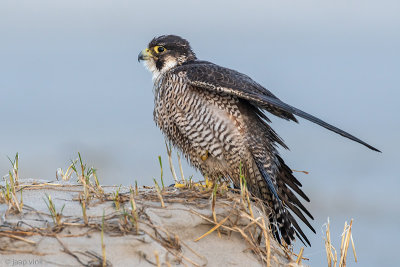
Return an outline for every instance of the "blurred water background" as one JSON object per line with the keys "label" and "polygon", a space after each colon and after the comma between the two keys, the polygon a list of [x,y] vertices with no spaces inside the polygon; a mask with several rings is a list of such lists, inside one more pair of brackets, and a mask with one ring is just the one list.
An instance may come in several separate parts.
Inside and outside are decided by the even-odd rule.
{"label": "blurred water background", "polygon": [[[268,88],[284,101],[319,117],[357,136],[382,150],[382,155],[301,119],[299,125],[274,118],[272,125],[292,151],[282,151],[284,160],[292,169],[307,170],[310,174],[297,174],[311,200],[308,206],[315,217],[316,236],[305,229],[313,245],[304,252],[311,266],[327,266],[321,228],[330,216],[334,244],[338,247],[344,221],[354,218],[353,235],[360,263],[355,264],[349,251],[348,266],[394,266],[397,262],[400,218],[399,175],[400,92],[400,2],[360,0],[348,1],[218,1],[77,1],[12,1],[2,0],[0,6],[0,173],[6,175],[10,166],[7,157],[19,152],[21,176],[27,178],[55,179],[56,168],[66,168],[79,150],[87,162],[97,168],[100,180],[106,184],[132,184],[136,179],[140,185],[152,185],[152,178],[159,177],[158,154],[167,163],[164,138],[152,121],[153,103],[151,75],[137,61],[137,55],[155,35],[178,34],[188,39],[200,58],[244,72]],[[185,163],[184,174],[200,178],[199,174]],[[167,180],[172,183],[172,176],[167,172]]]}

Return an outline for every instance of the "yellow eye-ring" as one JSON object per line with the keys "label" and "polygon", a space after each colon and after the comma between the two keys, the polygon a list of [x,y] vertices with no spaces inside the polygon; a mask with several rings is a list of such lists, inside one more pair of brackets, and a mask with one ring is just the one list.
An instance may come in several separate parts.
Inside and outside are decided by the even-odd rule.
{"label": "yellow eye-ring", "polygon": [[154,50],[156,53],[161,53],[167,50],[162,46],[156,46],[155,45]]}

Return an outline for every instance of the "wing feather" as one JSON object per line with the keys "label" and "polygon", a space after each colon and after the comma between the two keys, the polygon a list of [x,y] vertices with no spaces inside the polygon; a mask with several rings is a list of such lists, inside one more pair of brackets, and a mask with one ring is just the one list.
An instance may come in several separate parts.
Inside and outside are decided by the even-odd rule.
{"label": "wing feather", "polygon": [[264,87],[257,83],[247,76],[234,70],[229,69],[204,61],[194,61],[194,62],[182,65],[182,66],[175,68],[174,72],[185,72],[188,84],[209,90],[216,91],[226,94],[233,95],[250,102],[254,105],[284,119],[298,122],[294,116],[296,115],[319,125],[344,137],[359,143],[374,151],[381,152],[381,151],[356,137],[312,115],[285,103],[279,99]]}

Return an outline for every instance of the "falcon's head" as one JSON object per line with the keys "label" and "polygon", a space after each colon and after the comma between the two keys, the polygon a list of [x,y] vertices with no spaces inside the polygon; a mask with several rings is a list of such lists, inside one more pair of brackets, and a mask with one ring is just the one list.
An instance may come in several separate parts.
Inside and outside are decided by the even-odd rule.
{"label": "falcon's head", "polygon": [[188,41],[178,36],[174,35],[164,35],[155,38],[149,43],[147,48],[140,52],[138,56],[138,61],[144,60],[146,66],[153,74],[153,79],[157,79],[158,76],[163,73],[174,67],[182,64],[189,61],[197,59],[196,58],[195,54],[192,50]]}

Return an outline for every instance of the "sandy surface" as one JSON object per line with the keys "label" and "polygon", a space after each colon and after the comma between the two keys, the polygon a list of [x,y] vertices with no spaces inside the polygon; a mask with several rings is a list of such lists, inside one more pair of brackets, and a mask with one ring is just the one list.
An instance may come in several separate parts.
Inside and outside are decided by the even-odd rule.
{"label": "sandy surface", "polygon": [[[265,266],[257,255],[249,248],[249,244],[239,233],[220,228],[220,237],[216,230],[198,241],[194,241],[216,225],[205,219],[213,220],[210,196],[199,197],[184,195],[177,188],[169,188],[162,194],[166,205],[163,209],[154,189],[140,189],[135,199],[139,216],[138,233],[122,214],[131,214],[131,206],[129,200],[129,187],[119,188],[120,206],[118,211],[113,200],[92,198],[87,207],[88,223],[85,227],[79,197],[82,192],[82,186],[67,182],[58,182],[49,184],[45,181],[31,180],[24,180],[19,183],[26,187],[22,190],[23,204],[23,212],[19,214],[7,212],[7,204],[0,204],[0,233],[8,236],[0,235],[0,266],[95,266],[102,263],[102,252],[101,231],[103,227],[106,258],[108,266],[190,266]],[[233,224],[244,228],[250,221],[234,212],[238,203],[231,199],[220,198],[216,203],[216,215],[219,222],[229,215],[226,225]],[[287,266],[290,262],[276,243],[271,242],[271,266]],[[58,213],[64,205],[59,227],[54,223],[45,201],[47,195],[51,197]],[[118,187],[103,187],[105,194],[117,192]],[[258,209],[253,207],[254,217],[264,216]],[[101,226],[104,212],[104,227]],[[297,266],[293,262],[289,266]],[[18,237],[24,238],[18,241]]]}

